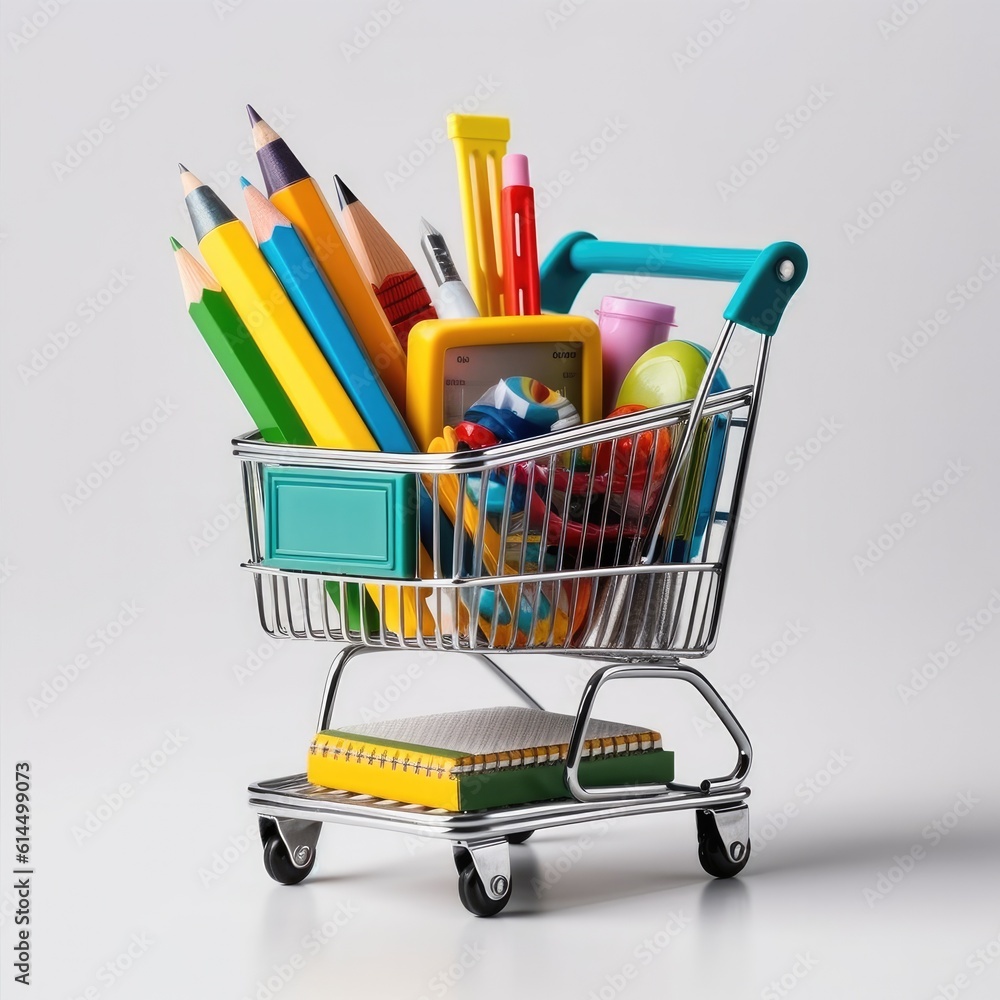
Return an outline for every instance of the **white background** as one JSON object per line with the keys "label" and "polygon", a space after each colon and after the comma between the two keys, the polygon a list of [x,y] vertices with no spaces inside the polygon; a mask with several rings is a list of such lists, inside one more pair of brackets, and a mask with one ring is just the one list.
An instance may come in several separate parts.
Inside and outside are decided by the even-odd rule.
{"label": "white background", "polygon": [[[697,3],[412,3],[387,3],[82,2],[16,2],[2,12],[3,510],[3,872],[13,868],[13,762],[28,759],[33,769],[33,986],[22,995],[45,997],[175,997],[664,996],[916,997],[997,995],[1000,964],[978,965],[977,949],[1000,955],[995,758],[1000,579],[997,569],[995,386],[998,294],[996,5],[988,2]],[[609,239],[751,247],[790,238],[807,249],[811,269],[776,338],[748,489],[761,503],[742,527],[721,642],[703,668],[731,700],[754,741],[753,859],[741,880],[711,883],[696,862],[693,817],[684,814],[546,833],[514,852],[515,895],[501,918],[478,921],[459,906],[448,848],[387,835],[327,827],[312,879],[288,889],[266,879],[244,797],[247,782],[301,770],[331,649],[270,644],[257,625],[231,440],[249,421],[185,313],[167,237],[193,245],[174,166],[180,158],[243,214],[237,174],[259,181],[243,106],[248,100],[279,129],[329,194],[335,169],[421,266],[416,223],[423,214],[462,248],[453,151],[432,137],[456,105],[512,118],[512,150],[528,153],[538,197],[541,252],[575,228]],[[496,701],[502,693],[460,659],[420,662],[402,654],[375,659],[345,687],[342,720],[389,697],[405,713]],[[660,727],[683,775],[728,769],[730,750],[693,700],[650,684],[610,692],[600,714]],[[649,283],[635,293],[677,305],[680,336],[712,342],[727,295],[722,285]],[[571,710],[580,685],[573,663],[532,660],[512,668],[552,708]],[[14,995],[10,875],[3,876],[2,992]],[[82,504],[65,496],[116,448],[126,459]],[[85,822],[124,782],[132,794],[93,834]],[[110,646],[96,637],[130,602],[142,610]],[[577,307],[588,312],[619,279],[590,281]],[[104,119],[112,126],[85,156],[70,150]],[[911,679],[933,656],[945,665],[917,692]],[[655,955],[645,947],[673,916],[677,932]],[[168,741],[175,752],[153,771],[140,762]],[[875,562],[858,561],[903,516]],[[121,273],[99,313],[86,303]],[[164,417],[141,443],[128,428]],[[396,678],[415,663],[417,676],[401,696]],[[47,689],[81,653],[87,666]],[[983,609],[978,632],[958,629]],[[782,646],[791,622],[804,634]]]}

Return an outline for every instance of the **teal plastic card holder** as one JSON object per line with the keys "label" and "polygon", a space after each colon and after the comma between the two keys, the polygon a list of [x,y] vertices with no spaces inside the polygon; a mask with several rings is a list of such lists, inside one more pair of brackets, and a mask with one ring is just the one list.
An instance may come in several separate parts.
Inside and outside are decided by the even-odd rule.
{"label": "teal plastic card holder", "polygon": [[413,579],[416,575],[416,486],[413,474],[321,468],[268,466],[263,470],[265,532],[263,564],[280,568],[350,576]]}

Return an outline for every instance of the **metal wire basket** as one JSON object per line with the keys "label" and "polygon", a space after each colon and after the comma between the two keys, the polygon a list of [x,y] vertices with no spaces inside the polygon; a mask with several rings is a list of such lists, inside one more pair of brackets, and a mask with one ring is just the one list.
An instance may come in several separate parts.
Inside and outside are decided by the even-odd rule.
{"label": "metal wire basket", "polygon": [[[273,636],[336,641],[393,648],[565,652],[594,648],[702,657],[715,642],[750,441],[770,340],[762,336],[753,383],[712,395],[707,392],[736,326],[727,321],[710,360],[701,389],[692,402],[629,414],[486,450],[446,454],[401,455],[270,445],[249,434],[234,441],[235,454],[241,459],[251,554],[245,566],[253,572],[262,627]],[[420,521],[422,530],[413,532],[413,565],[420,569],[411,581],[292,570],[265,562],[266,470],[274,467],[399,474],[412,481],[411,517]],[[343,610],[361,601],[373,604],[378,623],[350,622]]]}

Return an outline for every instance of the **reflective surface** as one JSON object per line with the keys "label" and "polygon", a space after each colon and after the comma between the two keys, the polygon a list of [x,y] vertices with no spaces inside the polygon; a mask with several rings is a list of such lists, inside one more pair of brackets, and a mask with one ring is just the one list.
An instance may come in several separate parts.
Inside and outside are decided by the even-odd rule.
{"label": "reflective surface", "polygon": [[[997,955],[1000,926],[996,889],[1000,876],[994,842],[975,830],[961,831],[896,880],[892,856],[903,857],[898,837],[789,828],[736,879],[716,882],[703,875],[695,858],[693,816],[685,814],[616,821],[536,834],[526,845],[511,847],[512,898],[501,915],[486,920],[472,916],[459,904],[450,845],[325,825],[313,874],[301,886],[276,886],[263,874],[258,843],[228,865],[235,848],[220,842],[219,876],[192,877],[195,863],[210,865],[210,850],[181,847],[141,875],[114,885],[115,911],[102,917],[110,954],[93,950],[97,936],[91,926],[62,937],[60,964],[49,970],[52,996],[78,996],[93,971],[138,934],[153,942],[122,977],[121,995],[133,997],[208,996],[317,999],[331,995],[388,998],[445,995],[480,999],[536,995],[661,998],[675,990],[698,996],[781,997],[794,986],[796,997],[926,998],[964,972],[976,986],[962,994],[986,999],[1000,989],[1000,959],[973,975],[977,949]],[[100,892],[102,876],[79,871],[62,882],[61,891]]]}

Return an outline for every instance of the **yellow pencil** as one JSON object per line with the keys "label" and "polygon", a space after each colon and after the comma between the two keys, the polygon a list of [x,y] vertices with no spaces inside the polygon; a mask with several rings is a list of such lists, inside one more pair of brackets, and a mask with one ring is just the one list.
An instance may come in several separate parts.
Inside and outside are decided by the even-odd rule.
{"label": "yellow pencil", "polygon": [[181,164],[181,178],[187,205],[203,257],[230,299],[292,403],[317,446],[331,448],[368,451],[378,450],[377,444],[247,230],[212,190]]}

